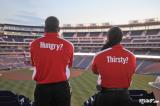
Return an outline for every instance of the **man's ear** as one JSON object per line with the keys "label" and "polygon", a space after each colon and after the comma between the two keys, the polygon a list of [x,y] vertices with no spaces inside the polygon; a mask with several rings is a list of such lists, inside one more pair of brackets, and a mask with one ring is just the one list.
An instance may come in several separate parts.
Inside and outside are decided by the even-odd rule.
{"label": "man's ear", "polygon": [[58,27],[57,30],[58,33],[60,31],[60,27]]}

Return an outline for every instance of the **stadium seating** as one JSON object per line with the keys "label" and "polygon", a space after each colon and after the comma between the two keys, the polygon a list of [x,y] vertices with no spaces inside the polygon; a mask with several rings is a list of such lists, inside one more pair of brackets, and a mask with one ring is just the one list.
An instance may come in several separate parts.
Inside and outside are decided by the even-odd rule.
{"label": "stadium seating", "polygon": [[[129,90],[129,93],[131,98],[131,102],[130,106],[156,106],[156,103],[154,103],[155,97],[153,93],[148,93],[144,90]],[[83,106],[94,106],[95,102],[96,102],[96,98],[98,94],[97,92],[96,94],[95,94],[90,97],[89,98],[89,99],[84,102]],[[149,101],[144,101],[144,97],[145,99],[146,100],[154,100],[151,102]]]}
{"label": "stadium seating", "polygon": [[97,37],[95,38],[100,37],[98,36],[102,33],[100,32],[89,32],[89,36],[92,37]]}
{"label": "stadium seating", "polygon": [[[29,52],[29,43],[33,41],[35,39],[39,37],[43,34],[43,27],[26,26],[5,24],[6,25],[1,25],[5,27],[1,29],[3,29],[3,32],[5,32],[0,34],[0,54],[1,52],[0,59],[0,69],[20,68],[27,67],[26,63],[29,63],[29,57],[27,57],[23,56],[24,52]],[[133,52],[136,54],[141,55],[146,55],[144,54],[151,55],[159,55],[159,50],[152,50],[152,47],[156,48],[160,47],[160,28],[156,29],[152,28],[153,29],[141,29],[127,30],[123,31],[124,35],[122,42],[123,45],[130,49],[134,48]],[[62,37],[70,41],[74,44],[75,48],[75,52],[86,52],[84,53],[93,52],[98,52],[106,41],[107,31],[99,30],[101,31],[95,31],[91,29],[87,31],[76,30],[72,30],[71,32],[67,29],[66,31],[65,28],[62,32]],[[88,68],[93,58],[92,56],[76,56],[74,60],[73,68],[81,68],[83,69]],[[140,68],[137,68],[137,72],[139,72],[148,64],[146,63],[150,64],[153,62],[143,62],[143,60],[138,60],[137,65]],[[13,53],[19,54],[15,57],[8,58],[7,56],[9,55],[2,55],[5,54],[15,54]],[[127,27],[130,28],[130,26]],[[150,49],[147,48],[150,47]],[[147,49],[142,49],[145,48]]]}
{"label": "stadium seating", "polygon": [[137,73],[143,73],[144,69],[148,66],[154,63],[154,61],[152,60],[144,60],[146,61],[142,60],[140,64],[141,64],[138,68],[136,72]]}
{"label": "stadium seating", "polygon": [[73,67],[76,68],[78,67],[75,67],[79,64],[77,63],[80,63],[83,58],[82,56],[77,56],[75,57],[74,58]]}
{"label": "stadium seating", "polygon": [[142,35],[142,34],[144,30],[134,30],[136,31],[131,31],[131,34],[129,35],[134,36],[138,36]]}
{"label": "stadium seating", "polygon": [[66,37],[73,37],[74,33],[70,32],[65,33],[64,31],[63,35],[64,39]]}
{"label": "stadium seating", "polygon": [[1,90],[0,93],[0,106],[33,106],[33,105],[31,100],[28,99],[30,98],[28,98],[23,95],[19,95],[14,93],[10,91]]}
{"label": "stadium seating", "polygon": [[93,58],[92,56],[84,56],[83,59],[74,67],[85,69],[89,66]]}
{"label": "stadium seating", "polygon": [[147,30],[146,35],[157,35],[160,31],[160,29],[150,29],[152,30]]}
{"label": "stadium seating", "polygon": [[77,37],[86,37],[87,33],[88,32],[77,32]]}
{"label": "stadium seating", "polygon": [[19,56],[15,55],[0,55],[0,69],[2,70],[9,69],[24,68],[30,67],[24,63],[25,59],[24,61],[25,57],[22,55],[17,55]]}

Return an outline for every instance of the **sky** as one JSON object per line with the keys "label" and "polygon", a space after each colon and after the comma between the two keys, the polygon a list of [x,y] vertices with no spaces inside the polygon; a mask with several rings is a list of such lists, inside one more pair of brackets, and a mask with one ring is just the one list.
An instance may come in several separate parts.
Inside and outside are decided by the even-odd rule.
{"label": "sky", "polygon": [[131,20],[138,20],[143,21],[144,19],[151,18],[155,18],[159,20],[160,20],[160,0],[0,0],[0,23],[16,24],[29,25],[44,25],[44,23],[45,19],[49,16],[56,16],[60,21],[60,25],[67,24],[83,24],[98,23],[96,24],[104,23],[108,23],[108,22],[114,25],[121,24],[126,24]]}

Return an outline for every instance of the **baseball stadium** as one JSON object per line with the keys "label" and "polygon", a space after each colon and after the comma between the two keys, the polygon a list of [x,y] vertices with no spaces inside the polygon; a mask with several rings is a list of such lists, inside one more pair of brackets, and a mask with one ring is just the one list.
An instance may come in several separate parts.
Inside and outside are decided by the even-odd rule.
{"label": "baseball stadium", "polygon": [[[28,98],[32,101],[34,101],[33,96],[36,83],[32,79],[33,68],[30,63],[30,59],[29,46],[31,42],[37,38],[42,37],[44,33],[44,26],[39,26],[12,24],[0,24],[0,91],[11,91],[17,94],[26,96]],[[136,55],[137,60],[136,67],[136,72],[133,78],[130,90],[142,90],[150,94],[154,94],[154,103],[159,103],[160,99],[160,21],[153,18],[149,18],[142,22],[135,20],[131,21],[127,24],[113,25],[120,27],[122,30],[124,35],[121,44],[126,48]],[[99,52],[101,48],[107,40],[107,32],[112,25],[113,24],[107,23],[100,24],[88,24],[90,25],[80,24],[75,25],[69,24],[64,24],[61,28],[61,37],[73,43],[75,51],[74,52],[74,58],[73,67],[71,71],[71,75],[69,79],[72,91],[72,106],[82,106],[84,102],[97,92],[96,87],[97,80],[97,76],[92,73],[90,68],[94,55]],[[146,106],[151,106],[150,104]]]}

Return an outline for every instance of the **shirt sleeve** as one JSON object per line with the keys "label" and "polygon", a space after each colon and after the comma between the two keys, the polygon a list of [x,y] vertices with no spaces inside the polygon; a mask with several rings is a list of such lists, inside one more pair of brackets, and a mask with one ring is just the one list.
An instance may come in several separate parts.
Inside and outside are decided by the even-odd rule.
{"label": "shirt sleeve", "polygon": [[131,57],[130,70],[131,70],[130,73],[131,75],[135,73],[136,69],[136,57],[134,55]]}
{"label": "shirt sleeve", "polygon": [[133,73],[135,73],[136,69],[136,58],[137,57],[133,56]]}
{"label": "shirt sleeve", "polygon": [[94,57],[92,63],[92,72],[96,74],[98,74],[98,70],[96,62],[96,57]]}
{"label": "shirt sleeve", "polygon": [[73,63],[74,55],[74,47],[73,44],[70,51],[71,55],[69,63],[69,68],[71,68]]}
{"label": "shirt sleeve", "polygon": [[30,57],[30,62],[32,66],[35,66],[35,63],[33,57],[33,46],[31,42],[30,47],[30,55],[31,59]]}

